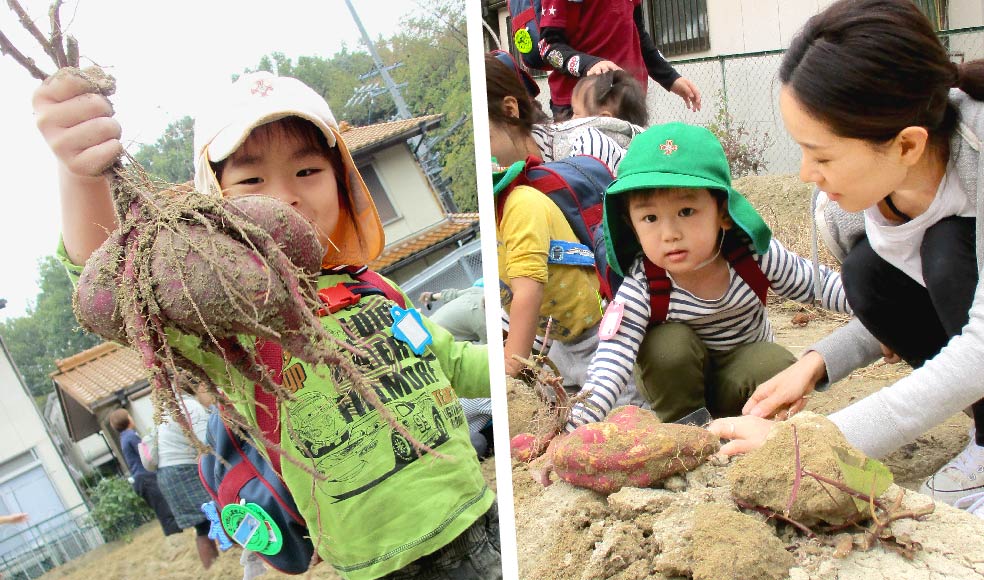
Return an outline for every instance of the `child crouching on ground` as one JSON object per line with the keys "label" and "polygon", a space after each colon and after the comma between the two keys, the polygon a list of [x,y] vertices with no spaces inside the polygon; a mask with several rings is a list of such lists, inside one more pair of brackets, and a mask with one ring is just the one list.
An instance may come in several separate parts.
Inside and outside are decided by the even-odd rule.
{"label": "child crouching on ground", "polygon": [[[451,385],[464,397],[490,396],[486,348],[455,341],[449,333],[423,319],[423,329],[433,340],[419,356],[393,335],[393,300],[371,293],[321,319],[326,330],[337,338],[393,357],[387,364],[361,366],[371,385],[396,416],[412,413],[405,425],[414,437],[444,456],[418,455],[402,446],[378,411],[334,383],[332,369],[311,366],[284,352],[284,384],[294,395],[279,406],[280,432],[294,434],[279,441],[282,452],[312,466],[324,478],[323,482],[288,460],[281,461],[282,476],[305,520],[318,554],[346,578],[501,578],[496,500],[481,474],[460,404]],[[325,252],[318,289],[355,282],[356,266],[370,262],[383,251],[383,229],[371,199],[325,100],[298,80],[262,73],[246,74],[215,98],[214,106],[197,118],[195,129],[195,184],[200,193],[230,196],[253,194],[271,196],[293,206],[315,225]],[[108,180],[99,173],[119,152],[119,129],[107,100],[90,93],[87,83],[70,75],[51,79],[36,92],[34,101],[41,131],[58,156],[62,175],[64,243],[60,254],[76,277],[86,258],[114,226]],[[256,420],[258,409],[248,388],[236,404],[243,416]],[[171,345],[191,360],[203,360],[202,355],[179,336]],[[228,381],[224,365],[218,360],[209,373],[218,385]]]}
{"label": "child crouching on ground", "polygon": [[[605,418],[637,367],[636,384],[662,421],[674,421],[704,406],[717,416],[737,415],[758,384],[795,362],[795,356],[774,342],[764,300],[769,286],[781,296],[808,304],[814,298],[814,265],[785,249],[772,235],[750,203],[732,187],[728,160],[714,135],[702,127],[675,123],[655,126],[635,138],[605,196],[604,223],[609,265],[625,278],[602,321],[599,346],[589,368],[584,390],[590,396],[574,408],[568,428]],[[838,274],[822,266],[819,270],[822,306],[838,312],[850,313]]]}

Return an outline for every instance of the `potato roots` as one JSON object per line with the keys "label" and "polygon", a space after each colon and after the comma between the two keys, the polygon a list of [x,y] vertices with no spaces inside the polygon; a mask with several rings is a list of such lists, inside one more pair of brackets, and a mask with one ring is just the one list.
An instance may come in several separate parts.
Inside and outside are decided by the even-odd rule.
{"label": "potato roots", "polygon": [[[396,430],[405,436],[421,452],[432,451],[415,440],[381,403],[351,355],[362,354],[358,346],[339,341],[325,330],[317,315],[316,281],[324,251],[311,224],[293,208],[267,196],[248,196],[228,200],[200,194],[186,188],[155,192],[155,184],[134,164],[127,170],[117,167],[113,192],[120,226],[90,258],[81,274],[74,301],[75,314],[83,327],[109,340],[131,345],[139,354],[149,373],[155,396],[157,422],[166,413],[185,423],[177,385],[191,375],[224,404],[225,420],[256,442],[262,437],[233,407],[227,394],[218,389],[201,365],[172,350],[167,335],[176,332],[198,338],[200,350],[226,361],[229,385],[233,385],[231,369],[284,401],[292,395],[274,382],[251,346],[243,346],[236,336],[248,336],[279,343],[286,350],[309,363],[330,366],[345,385],[357,391]],[[276,441],[263,444],[276,447]]]}

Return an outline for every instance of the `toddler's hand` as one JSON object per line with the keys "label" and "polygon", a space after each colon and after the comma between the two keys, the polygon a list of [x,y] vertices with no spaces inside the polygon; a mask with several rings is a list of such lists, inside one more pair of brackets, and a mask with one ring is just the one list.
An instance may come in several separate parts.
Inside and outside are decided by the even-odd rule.
{"label": "toddler's hand", "polygon": [[43,137],[62,165],[71,175],[84,178],[98,177],[114,163],[122,151],[120,123],[113,117],[113,108],[107,98],[98,93],[92,83],[75,73],[60,71],[45,81],[34,93],[32,103],[37,126]]}

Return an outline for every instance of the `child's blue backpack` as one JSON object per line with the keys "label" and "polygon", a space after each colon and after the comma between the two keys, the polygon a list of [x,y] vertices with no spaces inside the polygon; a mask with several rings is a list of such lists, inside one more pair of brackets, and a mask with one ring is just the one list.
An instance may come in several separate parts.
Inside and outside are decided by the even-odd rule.
{"label": "child's blue backpack", "polygon": [[[233,541],[256,553],[268,564],[282,573],[299,574],[307,570],[314,554],[314,548],[306,524],[281,476],[279,452],[271,447],[265,449],[270,461],[248,441],[239,436],[222,421],[219,412],[209,418],[206,442],[214,451],[201,457],[199,464],[200,479],[213,500],[224,530]],[[406,308],[405,298],[377,274],[365,267],[344,269],[357,281],[319,290],[319,296],[328,312],[334,312],[369,294],[380,294]],[[258,428],[265,439],[280,444],[279,406],[274,395],[255,385],[254,390]],[[279,384],[283,367],[283,351],[279,344],[258,340],[257,347],[258,357],[271,373],[273,380]]]}
{"label": "child's blue backpack", "polygon": [[545,194],[560,208],[580,243],[552,240],[547,263],[577,266],[594,267],[598,275],[602,295],[610,300],[621,281],[608,265],[602,225],[604,192],[614,179],[609,167],[598,158],[587,155],[577,155],[545,163],[535,155],[528,157],[522,170],[496,195],[496,214],[497,224],[501,219],[504,205],[509,193],[518,185],[527,185]]}
{"label": "child's blue backpack", "polygon": [[[543,8],[540,0],[508,0],[507,3],[513,31],[513,43],[518,51],[523,62],[527,67],[544,70],[551,70],[555,68],[546,62],[547,47],[541,38],[540,23],[540,18]],[[576,30],[582,0],[559,0],[577,5],[569,8],[567,30]]]}

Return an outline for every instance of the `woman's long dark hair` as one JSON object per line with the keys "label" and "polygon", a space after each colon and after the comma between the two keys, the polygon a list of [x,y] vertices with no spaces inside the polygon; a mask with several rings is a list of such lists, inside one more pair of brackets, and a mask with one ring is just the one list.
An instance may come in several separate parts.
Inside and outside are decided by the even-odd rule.
{"label": "woman's long dark hair", "polygon": [[[537,102],[532,99],[520,80],[517,72],[499,60],[492,53],[487,53],[485,57],[486,84],[487,92],[489,122],[512,125],[522,128],[527,134],[531,131],[534,124],[548,120]],[[516,99],[519,109],[519,118],[513,117],[504,114],[502,103],[506,96],[511,96]]]}
{"label": "woman's long dark hair", "polygon": [[804,108],[839,136],[883,143],[892,139],[903,129],[910,126],[926,127],[934,144],[945,144],[956,128],[957,112],[948,99],[949,88],[958,87],[977,100],[984,100],[984,61],[975,61],[959,66],[952,63],[927,18],[911,0],[840,0],[808,20],[783,57],[779,72],[781,83],[790,89]]}

